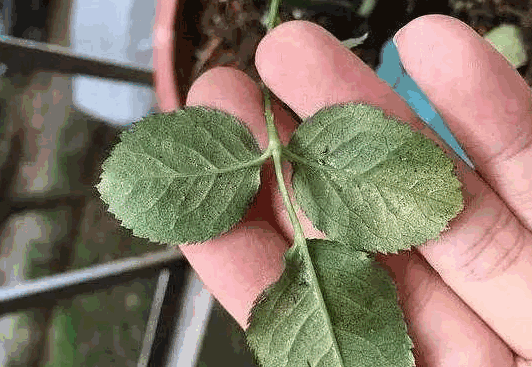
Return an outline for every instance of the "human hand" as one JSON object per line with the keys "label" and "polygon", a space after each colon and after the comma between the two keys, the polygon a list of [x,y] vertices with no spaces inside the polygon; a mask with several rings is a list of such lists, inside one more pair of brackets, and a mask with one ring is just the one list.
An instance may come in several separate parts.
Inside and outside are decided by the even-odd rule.
{"label": "human hand", "polygon": [[[475,172],[454,155],[465,198],[465,209],[439,238],[404,254],[379,257],[397,283],[399,297],[415,347],[416,363],[421,366],[529,366],[532,357],[532,123],[530,89],[514,69],[485,41],[464,24],[450,17],[434,15],[417,18],[396,35],[397,48],[407,71],[438,109],[477,167]],[[307,22],[296,21],[280,25],[264,38],[258,48],[256,58],[257,69],[267,86],[303,119],[325,106],[345,102],[366,102],[380,107],[437,140],[414,114],[403,100],[367,66],[320,27]],[[234,230],[200,246],[180,246],[183,252],[213,294],[244,329],[250,309],[257,295],[281,274],[283,267],[282,255],[291,242],[293,233],[279,197],[271,165],[263,170],[262,188],[246,218]],[[227,111],[245,121],[264,150],[268,143],[260,90],[244,73],[228,68],[216,68],[206,73],[193,84],[187,99],[187,105],[211,106]],[[286,144],[297,124],[277,105],[274,110],[281,139]],[[306,237],[324,238],[300,213]]]}

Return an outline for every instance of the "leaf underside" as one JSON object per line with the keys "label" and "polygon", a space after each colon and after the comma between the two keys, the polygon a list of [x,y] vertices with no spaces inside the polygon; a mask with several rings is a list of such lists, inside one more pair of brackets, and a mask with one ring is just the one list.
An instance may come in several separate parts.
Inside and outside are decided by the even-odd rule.
{"label": "leaf underside", "polygon": [[260,165],[249,165],[260,156],[260,150],[251,133],[236,118],[221,111],[203,107],[190,107],[173,113],[151,115],[135,124],[134,129],[121,133],[121,140],[104,163],[100,182],[97,186],[102,198],[109,206],[109,211],[122,221],[122,225],[133,230],[134,235],[148,238],[152,241],[174,244],[207,240],[228,230],[243,217],[260,184]]}
{"label": "leaf underside", "polygon": [[[409,367],[415,365],[411,349],[413,345],[408,335],[402,312],[397,303],[395,286],[388,275],[367,253],[353,250],[351,246],[339,242],[313,239],[307,241],[312,264],[304,264],[299,251],[287,252],[285,270],[278,281],[264,292],[257,300],[251,312],[249,327],[246,332],[247,339],[259,362],[265,367],[384,367]],[[317,286],[325,304],[321,303],[309,276],[308,266],[314,267],[318,280]]]}
{"label": "leaf underside", "polygon": [[460,181],[454,176],[454,164],[436,144],[418,132],[414,132],[406,125],[386,116],[381,109],[363,104],[345,104],[322,109],[302,124],[294,134],[287,148],[297,159],[292,160],[294,170],[292,181],[297,201],[316,228],[326,233],[328,238],[356,245],[359,249],[388,253],[418,245],[436,237],[463,208]]}

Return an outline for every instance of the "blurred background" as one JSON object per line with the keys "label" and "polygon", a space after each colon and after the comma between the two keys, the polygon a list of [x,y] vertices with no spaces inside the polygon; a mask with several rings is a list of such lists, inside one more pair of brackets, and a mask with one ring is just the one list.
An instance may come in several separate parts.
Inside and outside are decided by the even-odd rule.
{"label": "blurred background", "polygon": [[[0,331],[0,366],[215,366],[220,365],[255,366],[238,325],[209,294],[178,250],[135,237],[108,214],[94,187],[98,180],[101,164],[116,141],[118,133],[147,114],[159,112],[152,84],[152,35],[157,0],[0,0]],[[468,161],[434,109],[403,70],[390,38],[399,28],[420,15],[437,13],[455,16],[491,40],[530,84],[532,73],[529,63],[531,50],[532,8],[528,1],[462,0],[285,0],[281,12],[281,20],[304,19],[316,22],[332,32],[388,82],[408,103]],[[239,68],[258,80],[253,62],[254,48],[265,32],[262,22],[267,12],[266,0],[189,0],[181,4],[176,25],[176,46],[181,52],[175,68],[182,98],[197,76],[218,64]]]}

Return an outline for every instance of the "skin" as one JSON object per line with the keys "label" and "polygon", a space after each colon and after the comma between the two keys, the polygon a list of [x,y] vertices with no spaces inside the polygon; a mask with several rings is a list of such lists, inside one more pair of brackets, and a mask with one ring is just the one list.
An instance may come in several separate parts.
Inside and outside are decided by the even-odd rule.
{"label": "skin", "polygon": [[155,25],[153,31],[153,46],[154,50],[153,57],[154,74],[153,78],[154,86],[159,96],[165,96],[159,99],[158,104],[161,111],[171,111],[181,107],[176,86],[172,81],[176,80],[174,66],[173,62],[175,50],[174,46],[175,42],[174,33],[174,22],[179,5],[179,0],[157,0],[156,12],[154,21]]}
{"label": "skin", "polygon": [[[413,251],[378,258],[397,283],[399,298],[415,348],[417,366],[531,366],[532,357],[532,122],[530,90],[518,73],[495,50],[464,23],[446,16],[431,15],[418,18],[399,31],[395,38],[401,59],[408,73],[432,101],[475,164],[476,170],[472,170],[453,154],[458,175],[463,185],[465,208],[438,240],[431,241]],[[266,85],[304,120],[326,105],[344,102],[366,102],[380,107],[437,140],[423,125],[402,99],[367,66],[324,29],[307,22],[295,21],[279,25],[261,41],[256,54],[256,66]],[[201,245],[180,247],[208,288],[244,329],[247,325],[247,316],[257,295],[280,276],[283,269],[282,255],[291,242],[293,232],[279,196],[271,165],[263,170],[263,185],[255,203],[246,217],[233,231]],[[187,99],[187,105],[203,105],[215,107],[236,115],[245,121],[263,149],[268,145],[262,97],[259,88],[242,72],[229,68],[214,68],[195,81]],[[296,125],[287,113],[275,104],[274,111],[282,142],[287,143]],[[299,213],[307,237],[324,237]],[[287,165],[285,170],[287,178],[291,168]]]}

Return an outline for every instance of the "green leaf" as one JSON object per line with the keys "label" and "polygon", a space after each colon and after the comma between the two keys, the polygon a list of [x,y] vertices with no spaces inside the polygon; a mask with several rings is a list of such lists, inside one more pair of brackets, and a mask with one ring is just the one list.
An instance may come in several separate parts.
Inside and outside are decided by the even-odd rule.
{"label": "green leaf", "polygon": [[438,236],[450,220],[462,210],[461,184],[455,176],[453,163],[437,145],[420,133],[411,131],[408,126],[384,115],[383,110],[363,104],[345,104],[320,110],[298,128],[291,140],[285,156],[293,162],[294,172],[292,181],[297,201],[313,224],[332,239],[351,244],[368,251],[393,252],[423,243]]}
{"label": "green leaf", "polygon": [[76,331],[72,324],[72,318],[69,312],[60,306],[55,306],[52,311],[51,323],[49,327],[49,334],[47,339],[49,346],[49,352],[44,365],[46,367],[53,367],[72,366],[74,362],[74,358],[76,353]]}
{"label": "green leaf", "polygon": [[523,36],[521,30],[518,26],[511,24],[502,24],[495,28],[494,28],[484,35],[484,38],[490,42],[496,50],[500,52],[514,68],[519,68],[527,63],[527,52],[523,40]]}
{"label": "green leaf", "polygon": [[[311,264],[307,263],[300,251],[288,251],[285,258],[286,268],[280,279],[258,298],[251,312],[250,323],[246,333],[248,341],[260,363],[265,367],[306,367],[310,366],[337,367],[409,367],[415,365],[411,349],[414,345],[408,336],[402,313],[397,303],[395,286],[388,275],[367,253],[353,250],[351,246],[337,242],[313,239],[307,241]],[[311,275],[311,268],[315,270],[316,278]]]}
{"label": "green leaf", "polygon": [[263,161],[257,144],[250,132],[234,117],[223,112],[203,107],[192,107],[170,114],[152,115],[138,122],[133,129],[122,133],[121,140],[104,163],[100,182],[97,186],[103,199],[109,206],[109,211],[115,214],[125,227],[132,229],[134,235],[172,244],[207,240],[228,230],[242,218],[260,184],[260,167]]}

